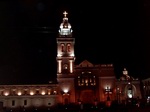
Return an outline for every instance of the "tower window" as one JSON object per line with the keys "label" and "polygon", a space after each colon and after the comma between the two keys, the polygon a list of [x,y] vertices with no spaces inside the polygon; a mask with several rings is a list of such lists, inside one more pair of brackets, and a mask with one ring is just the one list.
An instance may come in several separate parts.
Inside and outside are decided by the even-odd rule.
{"label": "tower window", "polygon": [[61,44],[61,52],[64,52],[64,44]]}
{"label": "tower window", "polygon": [[70,47],[71,47],[69,43],[67,46],[67,51],[70,52]]}
{"label": "tower window", "polygon": [[68,65],[66,63],[64,66],[64,69],[68,69]]}

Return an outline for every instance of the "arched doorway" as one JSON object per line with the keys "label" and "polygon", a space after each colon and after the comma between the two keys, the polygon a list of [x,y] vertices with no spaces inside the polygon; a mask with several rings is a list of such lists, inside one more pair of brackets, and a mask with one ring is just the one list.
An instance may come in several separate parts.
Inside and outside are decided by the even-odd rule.
{"label": "arched doorway", "polygon": [[3,107],[3,101],[0,101],[0,111]]}
{"label": "arched doorway", "polygon": [[69,104],[69,102],[68,98],[65,98],[64,100],[64,104]]}
{"label": "arched doorway", "polygon": [[94,91],[92,90],[82,90],[81,93],[80,97],[81,101],[85,104],[90,104],[94,103],[94,97],[95,99]]}
{"label": "arched doorway", "polygon": [[63,94],[65,95],[62,96],[63,100],[63,104],[67,105],[68,104],[70,103],[70,96],[68,95]]}
{"label": "arched doorway", "polygon": [[131,85],[126,85],[125,90],[126,99],[127,98],[134,98],[136,95],[136,87],[134,85],[130,84]]}

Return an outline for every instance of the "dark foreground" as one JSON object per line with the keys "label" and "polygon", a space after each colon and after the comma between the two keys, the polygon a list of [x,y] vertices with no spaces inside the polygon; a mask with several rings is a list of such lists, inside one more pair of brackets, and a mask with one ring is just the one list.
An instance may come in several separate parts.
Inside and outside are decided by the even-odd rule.
{"label": "dark foreground", "polygon": [[41,108],[27,108],[11,109],[4,109],[6,108],[0,109],[0,112],[150,112],[150,105],[139,105],[141,106],[133,105],[113,105],[109,107],[98,105],[100,106],[83,105],[85,106],[81,105],[75,105],[77,106],[68,105],[64,106],[58,105],[57,107]]}
{"label": "dark foreground", "polygon": [[80,110],[72,109],[62,109],[48,110],[26,110],[22,111],[10,110],[0,110],[0,112],[150,112],[150,108],[149,108],[145,107],[147,108],[116,108],[114,109],[110,108],[96,109],[88,109],[90,110],[84,109]]}

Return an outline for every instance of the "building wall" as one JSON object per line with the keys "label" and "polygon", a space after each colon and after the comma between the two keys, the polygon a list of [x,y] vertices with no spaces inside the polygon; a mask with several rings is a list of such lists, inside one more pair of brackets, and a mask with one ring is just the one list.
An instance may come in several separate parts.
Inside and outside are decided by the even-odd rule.
{"label": "building wall", "polygon": [[[120,103],[124,102],[128,99],[134,98],[132,99],[142,99],[141,90],[140,85],[140,81],[138,80],[128,81],[130,80],[119,80],[117,81],[116,82],[116,100],[119,100]],[[129,92],[128,92],[131,87],[131,91],[130,91],[132,95],[132,97],[130,98],[129,96]]]}
{"label": "building wall", "polygon": [[143,79],[142,82],[142,92],[143,98],[147,100],[147,102],[150,102],[150,78],[145,78],[147,79]]}
{"label": "building wall", "polygon": [[53,85],[49,86],[51,85],[1,85],[0,88],[0,102],[4,103],[3,104],[3,107],[10,107],[14,108],[19,107],[29,107],[33,106],[37,107],[42,106],[51,106],[56,105],[59,101],[60,103],[58,92],[56,85],[51,84]]}

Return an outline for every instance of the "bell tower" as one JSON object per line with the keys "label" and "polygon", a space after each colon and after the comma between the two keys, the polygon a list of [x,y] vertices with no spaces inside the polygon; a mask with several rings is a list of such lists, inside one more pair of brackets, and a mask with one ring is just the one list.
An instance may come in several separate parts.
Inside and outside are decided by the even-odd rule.
{"label": "bell tower", "polygon": [[66,11],[62,14],[64,14],[63,20],[61,24],[60,23],[59,34],[57,40],[57,59],[56,57],[57,63],[57,77],[62,77],[67,76],[67,77],[72,74],[73,74],[74,70],[74,63],[75,59],[74,48],[75,39],[72,36],[72,32],[71,25],[68,21],[67,15],[68,13]]}
{"label": "bell tower", "polygon": [[57,59],[56,57],[57,63],[57,79],[59,87],[60,93],[63,95],[60,98],[63,104],[67,104],[71,102],[75,102],[75,91],[74,86],[75,88],[74,81],[74,63],[75,59],[74,48],[75,39],[72,36],[72,32],[71,25],[68,21],[67,15],[68,13],[66,11],[62,14],[64,14],[64,17],[62,23],[60,24],[59,33],[57,40]]}

